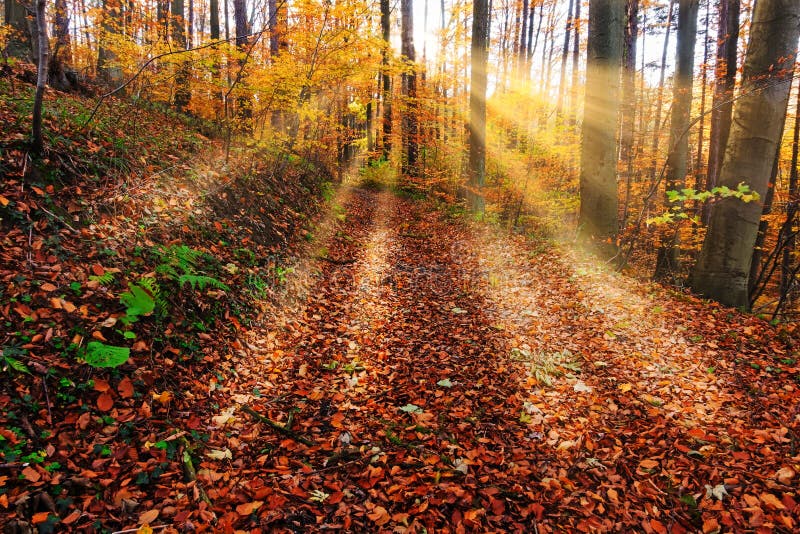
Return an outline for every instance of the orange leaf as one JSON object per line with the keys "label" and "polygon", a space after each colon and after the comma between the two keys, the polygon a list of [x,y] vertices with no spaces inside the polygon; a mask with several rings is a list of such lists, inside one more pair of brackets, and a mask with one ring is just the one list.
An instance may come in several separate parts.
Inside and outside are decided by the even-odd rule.
{"label": "orange leaf", "polygon": [[119,383],[117,389],[121,397],[125,399],[133,397],[134,393],[134,388],[132,383],[130,379],[126,377]]}
{"label": "orange leaf", "polygon": [[251,514],[263,505],[263,501],[254,501],[252,502],[243,504],[236,506],[236,512],[241,516],[247,516]]}
{"label": "orange leaf", "polygon": [[113,407],[114,403],[113,399],[109,393],[105,392],[98,397],[97,402],[97,406],[101,411],[105,412],[110,411]]}
{"label": "orange leaf", "polygon": [[43,283],[40,287],[43,291],[47,292],[51,292],[56,290],[57,288],[58,287],[53,284],[49,283]]}
{"label": "orange leaf", "polygon": [[385,508],[381,506],[376,506],[371,513],[368,514],[368,518],[374,522],[379,526],[381,526],[389,522],[391,518]]}
{"label": "orange leaf", "polygon": [[657,468],[659,464],[657,461],[650,459],[645,459],[640,462],[639,466],[643,469],[653,469]]}
{"label": "orange leaf", "polygon": [[37,470],[32,467],[28,466],[22,470],[22,474],[25,479],[33,483],[38,482],[41,478],[41,474]]}
{"label": "orange leaf", "polygon": [[770,493],[764,493],[760,495],[760,499],[767,507],[778,510],[784,510],[785,506],[774,494]]}
{"label": "orange leaf", "polygon": [[159,510],[153,509],[142,513],[139,517],[138,524],[149,524],[156,520],[159,514]]}
{"label": "orange leaf", "polygon": [[667,533],[667,529],[665,525],[659,521],[655,519],[651,519],[650,521],[650,525],[654,532],[658,533],[659,534],[665,534]]}
{"label": "orange leaf", "polygon": [[105,274],[105,270],[102,265],[98,264],[93,264],[91,267],[92,272],[97,276],[101,276]]}
{"label": "orange leaf", "polygon": [[4,207],[8,205],[10,201],[5,197],[1,195],[0,196],[0,206]]}
{"label": "orange leaf", "polygon": [[82,514],[80,510],[75,510],[72,512],[61,521],[61,524],[68,525],[72,524],[80,518]]}
{"label": "orange leaf", "polygon": [[702,530],[704,534],[710,534],[715,532],[719,532],[720,528],[719,524],[715,518],[711,518],[704,521],[703,524]]}
{"label": "orange leaf", "polygon": [[94,390],[100,392],[105,392],[109,391],[110,387],[109,383],[105,380],[101,379],[95,379]]}
{"label": "orange leaf", "polygon": [[35,524],[39,524],[43,523],[47,520],[50,513],[49,511],[45,511],[43,512],[39,512],[33,515],[32,519],[32,523]]}

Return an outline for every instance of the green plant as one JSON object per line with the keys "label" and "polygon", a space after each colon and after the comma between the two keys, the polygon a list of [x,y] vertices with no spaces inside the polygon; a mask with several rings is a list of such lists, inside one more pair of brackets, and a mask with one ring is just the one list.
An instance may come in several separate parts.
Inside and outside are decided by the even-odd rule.
{"label": "green plant", "polygon": [[93,367],[108,368],[117,367],[125,363],[130,358],[130,349],[126,347],[107,345],[97,341],[90,341],[87,345],[83,352],[83,358],[86,363]]}
{"label": "green plant", "polygon": [[[661,215],[647,219],[647,224],[664,224],[673,223],[679,220],[691,218],[683,209],[683,203],[690,200],[702,203],[710,201],[715,201],[730,197],[737,198],[743,202],[747,203],[760,200],[760,195],[755,191],[751,190],[749,185],[741,181],[735,190],[725,186],[721,186],[715,187],[709,191],[700,191],[690,188],[681,189],[680,191],[674,190],[670,190],[666,191],[666,195],[670,203],[681,203]],[[690,219],[697,224],[701,224],[697,215]]]}
{"label": "green plant", "polygon": [[26,354],[26,350],[13,346],[7,346],[2,349],[2,369],[9,372],[12,370],[21,373],[31,374],[26,365],[20,361],[15,357],[23,356]]}

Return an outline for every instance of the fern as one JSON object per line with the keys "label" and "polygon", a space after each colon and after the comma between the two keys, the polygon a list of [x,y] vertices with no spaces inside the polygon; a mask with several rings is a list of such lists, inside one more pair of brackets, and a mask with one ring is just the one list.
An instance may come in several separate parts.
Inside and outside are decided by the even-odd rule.
{"label": "fern", "polygon": [[178,282],[181,287],[186,283],[189,283],[194,290],[198,289],[203,290],[207,287],[209,287],[226,291],[229,291],[229,287],[217,279],[209,276],[189,274],[185,274],[179,277]]}
{"label": "fern", "polygon": [[164,311],[166,304],[165,298],[162,293],[160,285],[156,279],[152,277],[143,277],[139,279],[138,285],[145,289],[152,295],[156,308],[160,311]]}
{"label": "fern", "polygon": [[155,308],[155,299],[147,289],[141,285],[129,283],[128,286],[129,290],[121,294],[119,299],[122,304],[126,306],[126,315],[119,320],[125,324],[130,324],[136,322],[140,316],[147,315],[153,312]]}
{"label": "fern", "polygon": [[111,285],[114,281],[114,273],[106,271],[103,275],[93,275],[89,276],[89,280],[97,282],[103,286],[107,286]]}
{"label": "fern", "polygon": [[184,245],[173,245],[167,248],[159,247],[155,252],[160,260],[160,264],[156,268],[156,272],[174,280],[179,278],[181,274],[187,275],[192,274],[197,270],[198,263],[204,253]]}

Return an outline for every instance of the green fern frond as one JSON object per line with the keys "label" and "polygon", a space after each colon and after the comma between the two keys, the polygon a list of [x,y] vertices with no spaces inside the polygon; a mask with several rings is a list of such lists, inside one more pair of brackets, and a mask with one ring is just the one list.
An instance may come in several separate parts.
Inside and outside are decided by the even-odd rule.
{"label": "green fern frond", "polygon": [[215,278],[209,276],[185,274],[179,277],[178,281],[181,288],[185,283],[189,283],[194,290],[198,289],[203,290],[207,287],[226,291],[230,290],[228,286]]}
{"label": "green fern frond", "polygon": [[114,273],[107,271],[100,275],[93,275],[89,276],[89,280],[97,282],[103,286],[108,286],[112,284],[114,280]]}

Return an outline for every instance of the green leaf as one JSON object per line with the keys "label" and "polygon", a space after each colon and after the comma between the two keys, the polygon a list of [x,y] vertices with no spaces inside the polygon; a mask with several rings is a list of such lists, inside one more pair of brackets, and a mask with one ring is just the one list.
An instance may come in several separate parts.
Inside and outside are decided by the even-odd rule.
{"label": "green leaf", "polygon": [[451,388],[454,384],[447,378],[437,381],[437,385],[441,387]]}
{"label": "green leaf", "polygon": [[20,361],[8,356],[4,356],[5,363],[11,368],[18,372],[29,374],[31,374],[29,370],[26,365],[21,362]]}
{"label": "green leaf", "polygon": [[130,349],[126,347],[122,347],[107,345],[96,341],[92,341],[88,343],[84,352],[84,359],[87,364],[94,367],[107,368],[117,367],[123,364],[129,359],[130,353]]}
{"label": "green leaf", "polygon": [[149,294],[146,289],[136,284],[128,284],[129,291],[125,292],[120,295],[120,302],[127,307],[126,314],[132,318],[152,313],[155,307],[155,301],[152,295]]}
{"label": "green leaf", "polygon": [[423,410],[418,406],[410,403],[400,408],[401,411],[408,413],[423,413]]}

